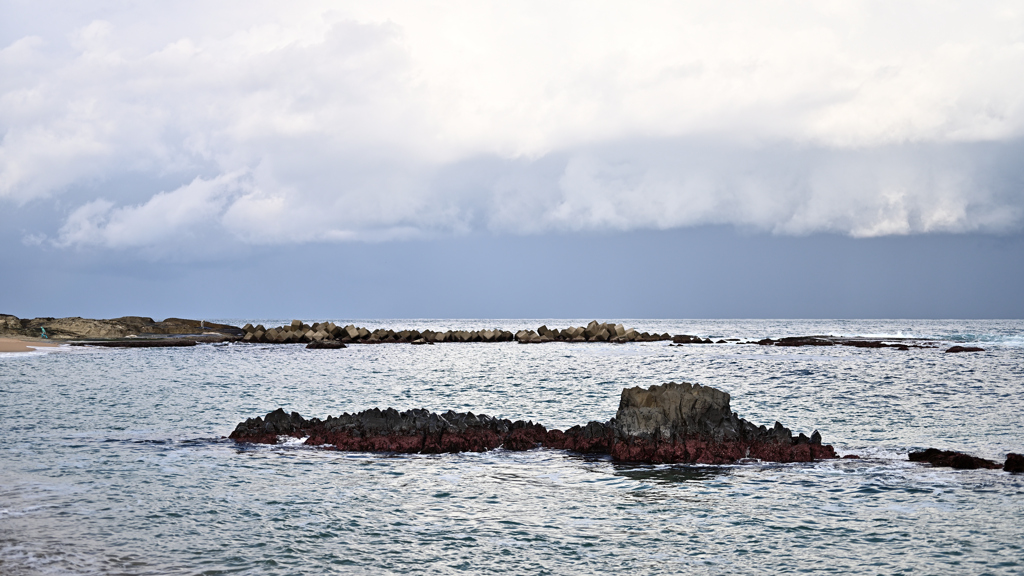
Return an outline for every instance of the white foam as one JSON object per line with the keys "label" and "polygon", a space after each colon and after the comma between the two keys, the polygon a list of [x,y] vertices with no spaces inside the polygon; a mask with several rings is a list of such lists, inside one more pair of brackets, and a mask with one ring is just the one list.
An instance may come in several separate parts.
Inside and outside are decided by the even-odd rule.
{"label": "white foam", "polygon": [[309,438],[308,436],[301,438],[297,438],[290,436],[285,436],[281,435],[283,436],[278,436],[278,442],[276,446],[281,447],[292,447],[303,446],[305,441]]}
{"label": "white foam", "polygon": [[847,335],[842,335],[832,334],[832,336],[839,337],[846,337],[867,338],[883,340],[886,339],[930,339],[935,337],[933,336],[909,333],[905,333],[902,331],[897,331],[894,333],[865,333],[855,334],[851,336]]}

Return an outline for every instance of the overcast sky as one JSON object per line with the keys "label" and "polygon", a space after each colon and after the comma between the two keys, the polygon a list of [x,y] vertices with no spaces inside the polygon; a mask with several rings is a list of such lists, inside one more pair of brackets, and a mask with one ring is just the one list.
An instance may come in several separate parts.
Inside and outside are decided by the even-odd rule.
{"label": "overcast sky", "polygon": [[[753,253],[780,291],[772,303],[738,292],[711,290],[682,307],[672,291],[645,293],[642,305],[620,296],[582,296],[562,303],[566,316],[614,314],[657,316],[1022,316],[1024,241],[1024,4],[1016,2],[593,2],[164,2],[0,0],[0,266],[32,271],[33,280],[0,286],[0,312],[28,314],[167,314],[209,311],[196,279],[215,270],[228,286],[293,269],[292,278],[412,275],[431,280],[413,306],[388,290],[349,292],[345,304],[318,297],[307,313],[395,316],[560,316],[551,299],[524,297],[512,272],[579,270],[582,261],[666,282],[751,285],[767,277],[750,266]],[[472,301],[441,288],[442,273],[462,278],[486,270],[500,298]],[[297,302],[261,290],[262,297],[217,301],[234,315],[286,314]],[[127,297],[111,287],[142,287],[170,268],[179,272],[161,280],[160,304]],[[862,294],[880,283],[924,295],[903,305]],[[832,297],[811,301],[788,288],[818,283],[844,288]],[[810,257],[841,260],[843,282]],[[964,279],[933,288],[937,277]],[[965,304],[984,291],[985,305]]]}

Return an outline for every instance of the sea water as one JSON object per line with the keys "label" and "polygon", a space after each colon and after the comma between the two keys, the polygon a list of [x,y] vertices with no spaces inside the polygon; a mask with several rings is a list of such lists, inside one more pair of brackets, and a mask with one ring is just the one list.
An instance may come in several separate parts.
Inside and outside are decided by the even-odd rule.
{"label": "sea water", "polygon": [[[519,574],[629,573],[748,574],[783,573],[934,574],[1024,574],[1024,476],[993,470],[960,471],[909,463],[907,451],[928,447],[960,450],[1002,462],[1007,452],[1024,453],[1024,321],[624,321],[642,331],[697,334],[717,339],[822,334],[936,338],[939,348],[905,350],[840,347],[789,348],[730,344],[671,346],[667,342],[626,344],[500,343],[353,345],[343,350],[307,350],[301,345],[201,345],[193,348],[117,349],[69,348],[0,358],[0,570],[2,574],[273,574],[486,573]],[[726,390],[739,416],[770,427],[777,419],[795,432],[820,431],[825,442],[862,459],[798,464],[756,463],[730,466],[636,465],[552,450],[425,455],[348,453],[305,447],[295,441],[275,446],[236,445],[225,438],[239,421],[279,408],[321,418],[373,407],[450,409],[539,422],[556,429],[614,416],[621,388],[669,382],[693,382]],[[588,320],[354,320],[318,318],[372,327],[453,329],[562,327]],[[985,353],[945,354],[952,343],[983,346]],[[282,324],[286,319],[236,319],[232,323]]]}

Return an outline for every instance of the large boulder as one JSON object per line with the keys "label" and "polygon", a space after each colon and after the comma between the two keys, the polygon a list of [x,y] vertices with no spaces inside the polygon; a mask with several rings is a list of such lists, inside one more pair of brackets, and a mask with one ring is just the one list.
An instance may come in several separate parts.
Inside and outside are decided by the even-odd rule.
{"label": "large boulder", "polygon": [[613,459],[656,463],[687,462],[721,464],[748,458],[780,462],[811,461],[836,457],[833,447],[820,444],[820,434],[815,430],[810,437],[801,434],[794,438],[791,431],[777,422],[772,429],[750,423],[731,411],[729,394],[714,388],[687,383],[668,383],[644,389],[636,387],[623,390],[614,423],[615,440],[610,451]]}
{"label": "large boulder", "polygon": [[715,436],[720,440],[738,438],[738,433],[732,425],[729,394],[714,388],[686,383],[668,383],[646,389],[638,387],[624,389],[621,394],[619,407],[616,416],[616,435],[621,438],[671,439],[682,438],[692,434]]}

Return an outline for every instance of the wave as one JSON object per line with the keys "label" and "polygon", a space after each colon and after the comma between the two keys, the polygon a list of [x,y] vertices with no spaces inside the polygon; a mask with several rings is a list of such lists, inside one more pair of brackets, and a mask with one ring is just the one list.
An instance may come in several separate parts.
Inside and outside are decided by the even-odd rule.
{"label": "wave", "polygon": [[999,346],[1024,346],[1024,334],[961,333],[933,334],[910,333],[899,331],[892,333],[863,333],[850,335],[830,334],[835,337],[852,337],[873,339],[883,341],[892,340],[917,339],[956,343],[984,343]]}
{"label": "wave", "polygon": [[1024,334],[1001,335],[997,334],[954,334],[943,338],[951,342],[962,343],[984,343],[992,345],[1015,347],[1024,346]]}

